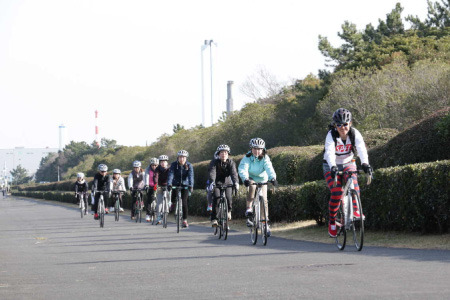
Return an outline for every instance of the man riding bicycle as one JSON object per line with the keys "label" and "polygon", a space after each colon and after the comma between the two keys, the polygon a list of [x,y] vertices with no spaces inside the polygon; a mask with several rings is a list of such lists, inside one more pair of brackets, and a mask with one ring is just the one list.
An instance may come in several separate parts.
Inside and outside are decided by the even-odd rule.
{"label": "man riding bicycle", "polygon": [[142,193],[140,190],[144,189],[145,183],[145,172],[141,167],[141,162],[139,161],[134,161],[133,164],[133,170],[128,177],[128,186],[130,191],[132,195],[133,202],[131,212],[131,219],[135,220],[135,208],[137,195],[138,191],[142,197]]}
{"label": "man riding bicycle", "polygon": [[111,189],[111,181],[110,177],[107,173],[108,167],[104,164],[100,164],[98,167],[98,173],[94,177],[92,188],[92,192],[94,195],[94,203],[93,207],[94,213],[94,219],[98,220],[98,213],[97,211],[99,199],[102,192],[108,192],[104,194],[105,200],[105,213],[108,213],[107,203],[108,201],[108,194]]}
{"label": "man riding bicycle", "polygon": [[[369,163],[367,150],[361,133],[356,129],[351,127],[352,123],[352,115],[350,111],[340,107],[332,116],[333,122],[330,126],[325,142],[325,148],[323,164],[323,172],[328,186],[331,192],[331,196],[329,202],[329,221],[328,232],[331,237],[336,237],[337,233],[337,229],[335,224],[337,212],[339,208],[340,202],[343,192],[342,179],[337,181],[337,185],[333,187],[335,177],[338,171],[356,171],[357,168],[354,159],[354,153],[356,150],[360,157],[363,169],[365,173],[372,173]],[[352,179],[354,184],[354,188],[359,195],[359,187],[356,174],[352,174]],[[354,216],[358,219],[360,216],[356,202],[353,198]]]}

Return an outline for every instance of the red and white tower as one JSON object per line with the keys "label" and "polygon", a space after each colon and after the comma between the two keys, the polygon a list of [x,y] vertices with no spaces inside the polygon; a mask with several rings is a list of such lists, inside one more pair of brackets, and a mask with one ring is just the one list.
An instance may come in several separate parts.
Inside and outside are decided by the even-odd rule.
{"label": "red and white tower", "polygon": [[100,142],[98,134],[98,112],[96,109],[95,114],[95,141],[98,148],[100,148],[101,145]]}

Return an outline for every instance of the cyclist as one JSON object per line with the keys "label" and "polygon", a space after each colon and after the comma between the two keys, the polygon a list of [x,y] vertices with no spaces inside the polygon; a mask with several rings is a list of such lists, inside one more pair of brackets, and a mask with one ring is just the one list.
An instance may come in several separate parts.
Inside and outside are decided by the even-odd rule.
{"label": "cyclist", "polygon": [[[101,192],[105,191],[107,192],[111,191],[111,181],[110,177],[107,173],[108,168],[105,164],[101,164],[97,167],[99,172],[94,176],[94,179],[92,187],[92,192],[94,195],[94,203],[93,207],[94,213],[94,219],[98,220],[98,215],[97,211],[99,198],[100,198]],[[107,203],[108,201],[108,195],[104,194],[105,204],[105,213],[108,213]]]}
{"label": "cyclist", "polygon": [[164,193],[168,202],[169,200],[169,191],[163,191],[161,187],[167,187],[167,182],[170,169],[169,169],[168,165],[168,161],[169,159],[167,155],[160,155],[158,159],[159,161],[159,165],[155,170],[158,176],[157,175],[158,181],[158,186],[160,187],[157,191],[157,206],[156,210],[158,215],[156,225],[161,224],[162,214],[162,209]]}
{"label": "cyclist", "polygon": [[[128,177],[128,186],[130,191],[132,195],[133,202],[131,212],[131,219],[135,220],[135,207],[137,195],[137,189],[143,189],[145,186],[145,172],[141,167],[141,162],[137,160],[133,162],[133,170]],[[141,200],[142,198],[142,193],[140,190],[139,193],[141,193]]]}
{"label": "cyclist", "polygon": [[[331,192],[331,196],[329,202],[329,221],[328,232],[331,237],[336,237],[337,231],[335,220],[341,197],[343,193],[342,181],[338,179],[336,187],[333,187],[334,180],[337,171],[356,171],[356,163],[353,161],[355,149],[359,155],[362,163],[362,167],[365,173],[372,173],[369,163],[367,150],[362,136],[358,130],[352,127],[352,115],[350,111],[343,108],[338,108],[334,113],[332,117],[333,121],[326,136],[324,157],[323,164],[323,172],[328,186]],[[359,187],[356,174],[352,174],[352,178],[355,190],[359,193]],[[359,218],[361,214],[357,210],[356,201],[353,201],[354,213],[355,218]]]}
{"label": "cyclist", "polygon": [[[112,191],[117,192],[122,192],[126,192],[125,182],[123,178],[122,176],[121,178],[121,170],[119,169],[114,169],[113,172],[113,176],[111,180]],[[120,193],[119,196],[120,208],[120,212],[124,211],[122,207],[122,194]],[[110,211],[113,212],[114,210],[114,206],[110,206]],[[115,203],[110,203],[113,204]]]}
{"label": "cyclist", "polygon": [[[258,183],[271,181],[273,185],[277,186],[276,174],[269,157],[266,153],[266,149],[264,140],[260,138],[254,138],[249,141],[250,150],[243,158],[240,163],[238,169],[239,175],[245,186],[248,187],[247,202],[247,207],[245,216],[250,217],[252,214],[252,204],[255,196],[256,186],[251,184],[255,182]],[[262,196],[264,201],[266,212],[266,222],[269,220],[267,194],[267,185],[262,185]],[[250,219],[247,219],[247,226],[251,227],[252,225]],[[269,225],[267,228],[267,232],[269,236],[271,234]]]}
{"label": "cyclist", "polygon": [[75,198],[77,198],[77,194],[80,193],[81,193],[81,201],[85,201],[85,215],[89,214],[88,213],[87,211],[88,205],[88,199],[87,195],[88,189],[88,183],[85,181],[83,173],[77,173],[77,180],[75,183]]}
{"label": "cyclist", "polygon": [[[181,190],[182,201],[183,219],[184,217],[182,227],[188,227],[187,219],[188,215],[188,197],[191,192],[192,194],[194,183],[194,172],[193,167],[191,163],[187,162],[187,158],[189,155],[186,150],[180,150],[177,154],[177,160],[171,164],[167,183],[169,190],[172,188],[172,185],[177,186],[188,186],[188,190],[184,189]],[[176,193],[172,193],[172,202],[176,197]]]}
{"label": "cyclist", "polygon": [[[233,160],[229,158],[230,150],[230,146],[222,144],[217,147],[216,154],[219,158],[213,159],[210,163],[208,171],[209,171],[209,175],[210,189],[214,191],[213,204],[212,202],[211,225],[214,227],[218,226],[217,216],[216,209],[217,211],[218,200],[220,197],[220,189],[215,187],[216,184],[223,184],[228,185],[233,184],[236,191],[239,189],[239,180],[236,168],[236,164]],[[230,187],[226,189],[225,194],[228,204],[228,219],[231,220],[232,202],[232,188]]]}
{"label": "cyclist", "polygon": [[145,187],[147,192],[146,219],[147,222],[150,222],[150,213],[151,205],[156,199],[156,193],[158,185],[158,173],[155,171],[158,166],[159,162],[160,161],[156,158],[151,158],[150,160],[150,164],[145,170],[146,177],[145,182]]}

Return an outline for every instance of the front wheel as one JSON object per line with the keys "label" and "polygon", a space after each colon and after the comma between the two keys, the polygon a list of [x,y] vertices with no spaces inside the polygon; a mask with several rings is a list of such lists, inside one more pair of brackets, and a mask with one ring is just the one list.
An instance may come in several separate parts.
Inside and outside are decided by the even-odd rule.
{"label": "front wheel", "polygon": [[120,203],[118,199],[116,199],[115,208],[115,221],[119,221],[119,217],[120,213],[119,215],[120,209]]}
{"label": "front wheel", "polygon": [[259,217],[259,205],[257,208],[254,204],[253,207],[252,214],[252,218],[250,218],[252,222],[252,226],[250,227],[251,239],[253,245],[255,245],[257,243],[258,235],[258,223],[259,221],[257,215],[257,213]]}
{"label": "front wheel", "polygon": [[225,198],[223,203],[222,218],[222,223],[224,240],[227,240],[228,232],[228,205],[226,200]]}
{"label": "front wheel", "polygon": [[266,215],[266,211],[264,199],[260,198],[261,212],[262,216],[261,225],[261,230],[262,242],[264,246],[267,244],[268,235],[267,232],[268,224]]}
{"label": "front wheel", "polygon": [[181,200],[177,199],[176,210],[176,215],[177,229],[177,233],[179,233],[181,224],[181,216],[180,212],[181,208],[180,205],[180,201]]}
{"label": "front wheel", "polygon": [[354,189],[350,190],[351,199],[355,199],[361,217],[359,218],[353,218],[352,228],[353,234],[353,238],[357,251],[361,251],[363,247],[364,237],[364,226],[363,211],[359,195]]}
{"label": "front wheel", "polygon": [[344,249],[346,244],[346,240],[345,217],[343,203],[341,199],[340,204],[340,205],[337,212],[336,219],[337,234],[335,240],[336,245],[339,250],[343,250]]}

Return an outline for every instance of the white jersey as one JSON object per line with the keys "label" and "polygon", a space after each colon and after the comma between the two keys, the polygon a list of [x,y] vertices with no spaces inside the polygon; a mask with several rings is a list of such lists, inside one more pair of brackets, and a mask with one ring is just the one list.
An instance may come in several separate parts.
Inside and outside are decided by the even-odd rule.
{"label": "white jersey", "polygon": [[360,157],[362,164],[369,164],[367,150],[363,138],[361,134],[358,130],[354,128],[355,140],[355,145],[351,145],[351,141],[349,137],[347,137],[345,145],[340,137],[337,137],[336,142],[336,146],[332,136],[331,131],[328,132],[325,143],[325,149],[324,158],[327,162],[330,167],[350,163],[354,156],[352,149],[355,146],[359,157]]}

